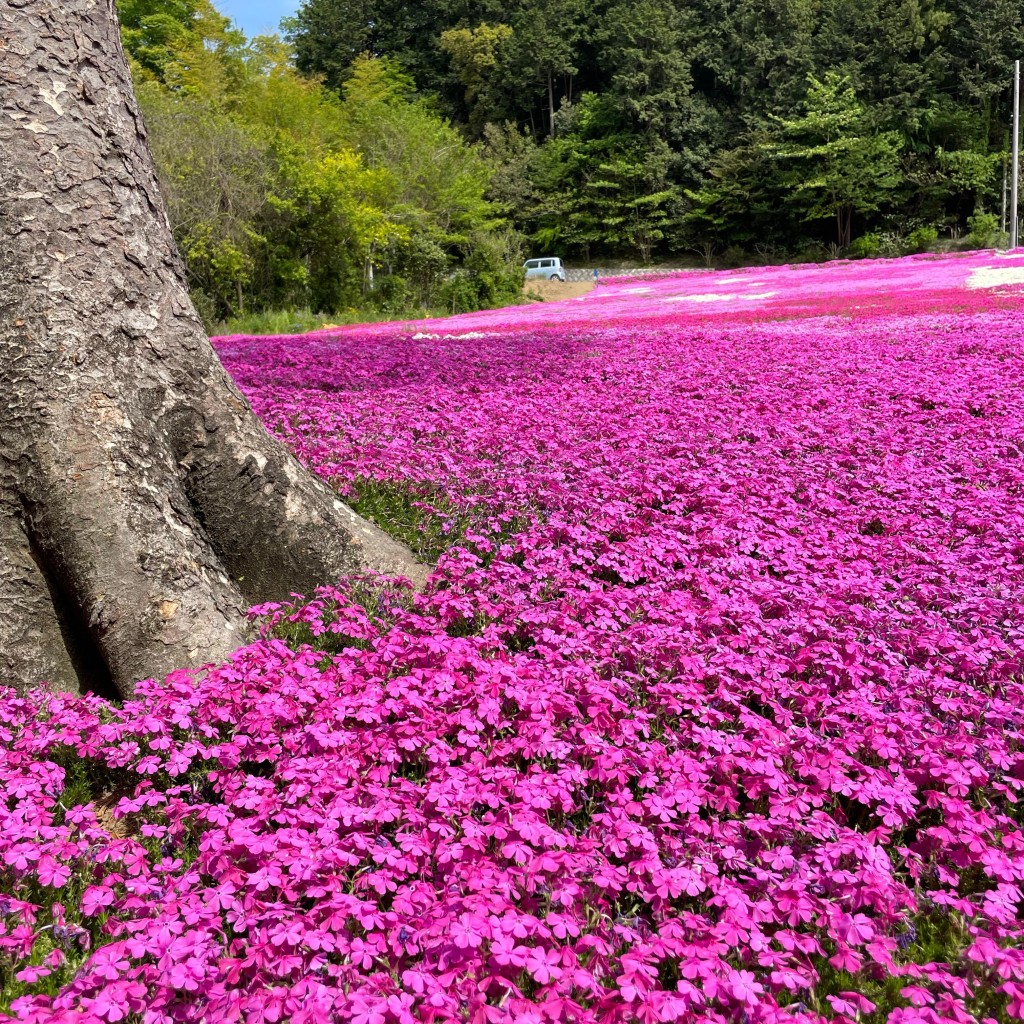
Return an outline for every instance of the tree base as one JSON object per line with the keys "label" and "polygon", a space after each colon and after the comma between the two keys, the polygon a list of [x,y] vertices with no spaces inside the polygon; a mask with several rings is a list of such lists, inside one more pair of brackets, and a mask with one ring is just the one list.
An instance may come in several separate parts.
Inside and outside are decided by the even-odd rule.
{"label": "tree base", "polygon": [[[59,690],[96,693],[109,698],[127,698],[138,679],[222,660],[245,642],[248,605],[312,592],[315,586],[368,569],[423,584],[428,570],[404,547],[355,514],[262,429],[244,404],[239,415],[183,435],[179,416],[172,444],[127,445],[123,437],[88,446],[93,455],[52,474],[28,473],[0,502],[0,681],[24,689],[44,681]],[[34,445],[36,467],[55,453],[49,444]],[[163,458],[153,459],[153,449],[163,450]]]}

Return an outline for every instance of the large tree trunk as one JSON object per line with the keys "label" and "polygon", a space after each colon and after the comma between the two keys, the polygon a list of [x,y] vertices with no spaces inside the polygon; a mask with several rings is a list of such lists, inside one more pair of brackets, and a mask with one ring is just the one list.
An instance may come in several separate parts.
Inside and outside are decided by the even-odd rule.
{"label": "large tree trunk", "polygon": [[246,603],[283,597],[366,568],[423,581],[424,569],[399,545],[350,511],[265,431],[219,363],[188,295],[161,199],[121,44],[113,0],[0,0],[0,681],[25,686],[45,679],[63,688],[127,694],[137,679],[222,658],[241,643]]}

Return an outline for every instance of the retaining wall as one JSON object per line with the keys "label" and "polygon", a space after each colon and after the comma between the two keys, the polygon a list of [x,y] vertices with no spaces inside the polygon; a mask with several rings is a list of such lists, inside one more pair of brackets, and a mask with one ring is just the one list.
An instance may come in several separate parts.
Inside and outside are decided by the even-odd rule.
{"label": "retaining wall", "polygon": [[[599,278],[643,277],[671,275],[693,270],[695,268],[604,268],[598,267]],[[571,282],[581,282],[593,279],[594,267],[588,268],[570,268],[566,270],[566,281]]]}

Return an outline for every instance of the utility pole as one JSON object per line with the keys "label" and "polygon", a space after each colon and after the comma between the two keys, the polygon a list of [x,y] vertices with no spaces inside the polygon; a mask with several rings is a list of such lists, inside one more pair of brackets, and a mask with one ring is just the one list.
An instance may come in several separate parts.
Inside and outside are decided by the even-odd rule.
{"label": "utility pole", "polygon": [[1018,183],[1019,173],[1020,111],[1020,60],[1015,60],[1014,65],[1013,125],[1012,154],[1012,179],[1010,213],[1010,248],[1016,248],[1018,244]]}

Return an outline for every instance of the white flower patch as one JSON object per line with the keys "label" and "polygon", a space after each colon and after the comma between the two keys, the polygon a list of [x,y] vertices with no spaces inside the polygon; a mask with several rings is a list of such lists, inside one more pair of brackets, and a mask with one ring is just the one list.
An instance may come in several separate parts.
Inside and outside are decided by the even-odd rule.
{"label": "white flower patch", "polygon": [[982,267],[972,272],[967,282],[967,287],[972,289],[983,288],[993,288],[1007,285],[1024,284],[1024,268],[1016,267]]}
{"label": "white flower patch", "polygon": [[679,302],[683,301],[702,302],[729,301],[734,300],[737,296],[731,293],[700,293],[689,295],[678,295],[666,297],[664,301],[669,302]]}

